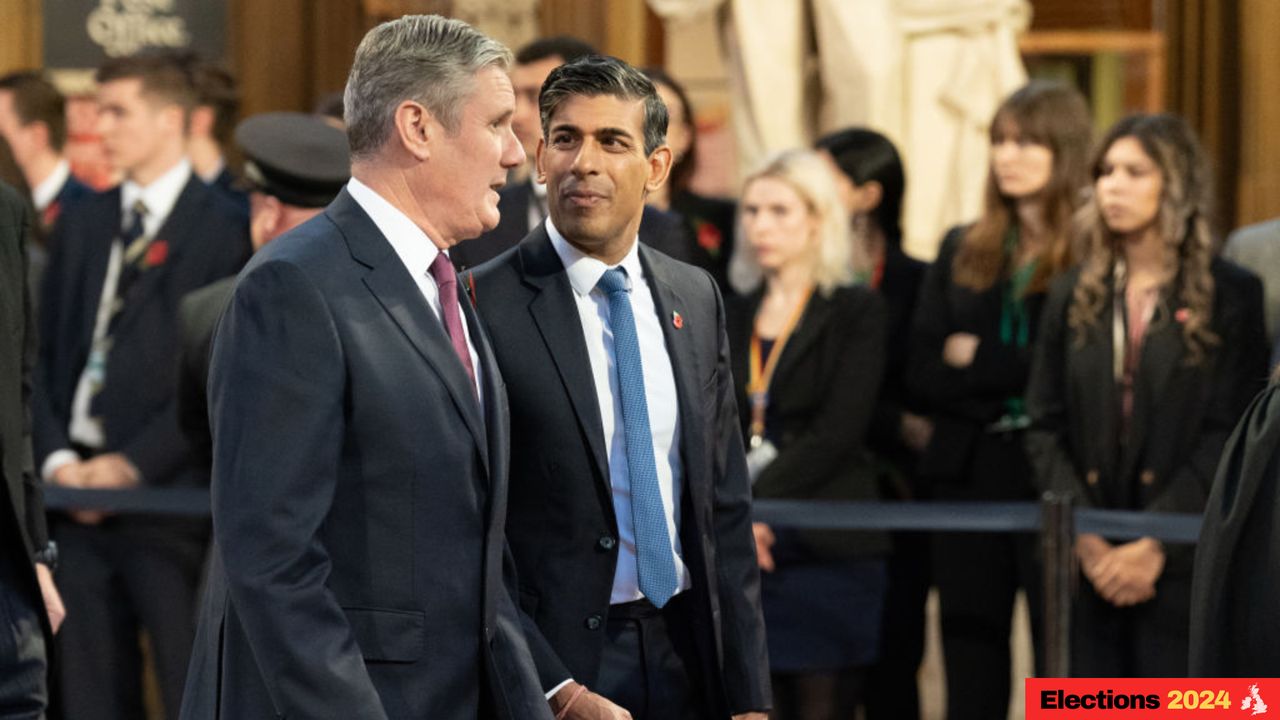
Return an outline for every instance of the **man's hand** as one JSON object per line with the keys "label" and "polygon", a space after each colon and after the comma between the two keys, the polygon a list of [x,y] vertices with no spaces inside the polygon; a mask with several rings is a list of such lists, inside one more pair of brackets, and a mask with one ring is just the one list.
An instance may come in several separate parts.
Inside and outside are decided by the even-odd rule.
{"label": "man's hand", "polygon": [[107,453],[93,458],[83,463],[85,478],[85,487],[100,489],[120,489],[136,487],[139,483],[140,474],[133,464],[120,453]]}
{"label": "man's hand", "polygon": [[1155,584],[1164,570],[1165,554],[1159,542],[1149,537],[1145,537],[1115,547],[1098,562],[1091,580],[1099,594],[1109,602],[1118,607],[1126,607],[1150,600],[1155,594]]}
{"label": "man's hand", "polygon": [[63,464],[54,471],[51,479],[54,484],[65,487],[76,488],[84,487],[86,479],[84,465],[83,461],[76,461]]}
{"label": "man's hand", "polygon": [[[602,696],[585,689],[577,682],[569,682],[550,699],[551,709],[557,718],[562,717],[566,720],[632,720],[632,715],[626,710],[618,706]],[[568,704],[568,711],[561,717],[561,713]]]}
{"label": "man's hand", "polygon": [[899,433],[900,437],[906,446],[917,453],[923,452],[928,446],[931,440],[933,432],[933,424],[931,420],[925,417],[906,412],[901,417]]}
{"label": "man's hand", "polygon": [[66,615],[66,610],[55,584],[49,568],[44,563],[36,563],[35,568],[44,604],[53,633],[57,633]]}
{"label": "man's hand", "polygon": [[738,714],[732,716],[732,720],[768,720],[768,713],[760,712],[749,712],[747,713]]}
{"label": "man's hand", "polygon": [[756,522],[752,524],[753,533],[755,542],[758,565],[760,569],[766,572],[772,572],[776,566],[770,550],[777,540],[768,524]]}
{"label": "man's hand", "polygon": [[981,339],[976,334],[960,332],[949,335],[945,341],[943,351],[943,359],[946,364],[957,369],[963,369],[969,367],[973,361]]}

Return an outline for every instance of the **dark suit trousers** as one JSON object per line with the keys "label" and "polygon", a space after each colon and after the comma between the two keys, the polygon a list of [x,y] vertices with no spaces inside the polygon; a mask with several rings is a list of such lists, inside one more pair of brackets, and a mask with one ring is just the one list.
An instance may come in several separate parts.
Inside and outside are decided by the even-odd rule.
{"label": "dark suit trousers", "polygon": [[1190,610],[1191,606],[1191,572],[1188,548],[1175,548],[1167,561],[1164,574],[1157,580],[1156,597],[1133,607],[1117,608],[1098,595],[1085,577],[1080,576],[1072,611],[1071,644],[1071,676],[1079,677],[1186,677],[1188,670]]}
{"label": "dark suit trousers", "polygon": [[694,640],[692,600],[687,591],[676,596],[662,609],[657,609],[646,599],[610,607],[605,644],[596,686],[590,689],[628,710],[635,720],[711,720],[705,695],[708,684],[701,680],[700,663]]}
{"label": "dark suit trousers", "polygon": [[15,561],[8,552],[0,552],[0,720],[43,720],[46,703],[46,650],[38,613],[44,609],[33,605],[32,599],[18,589],[26,584],[21,581]]}
{"label": "dark suit trousers", "polygon": [[54,527],[62,561],[58,574],[59,587],[70,613],[58,636],[61,700],[67,720],[134,720],[145,716],[141,688],[142,666],[139,631],[146,630],[166,718],[177,719],[194,637],[196,596],[205,550],[202,528],[198,524],[179,530],[181,521],[112,516],[97,526],[85,526],[61,517]]}
{"label": "dark suit trousers", "polygon": [[[1025,591],[1030,611],[1037,669],[1040,665],[1039,639],[1042,595],[1036,536],[1028,534],[937,533],[933,549],[934,580],[939,593],[943,653],[947,689],[947,720],[1003,718],[1008,714],[1011,670],[1010,641],[1014,603],[1019,587]],[[937,482],[935,496],[944,501],[1025,501],[1034,499],[1031,470],[1023,448],[1022,432],[980,435],[963,475],[951,482]]]}

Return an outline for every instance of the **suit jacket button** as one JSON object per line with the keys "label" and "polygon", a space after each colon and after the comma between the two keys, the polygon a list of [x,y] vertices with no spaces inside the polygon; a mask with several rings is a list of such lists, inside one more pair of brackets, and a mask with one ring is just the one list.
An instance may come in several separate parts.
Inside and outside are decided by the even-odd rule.
{"label": "suit jacket button", "polygon": [[1150,486],[1154,484],[1156,477],[1154,471],[1148,469],[1141,471],[1140,478],[1140,482],[1145,486]]}
{"label": "suit jacket button", "polygon": [[1086,483],[1090,486],[1096,486],[1099,481],[1099,474],[1097,470],[1089,470],[1086,475]]}
{"label": "suit jacket button", "polygon": [[601,616],[597,615],[590,615],[585,621],[586,629],[594,631],[600,629],[602,622]]}
{"label": "suit jacket button", "polygon": [[598,546],[601,550],[610,551],[616,546],[616,539],[607,535],[599,538],[598,541]]}

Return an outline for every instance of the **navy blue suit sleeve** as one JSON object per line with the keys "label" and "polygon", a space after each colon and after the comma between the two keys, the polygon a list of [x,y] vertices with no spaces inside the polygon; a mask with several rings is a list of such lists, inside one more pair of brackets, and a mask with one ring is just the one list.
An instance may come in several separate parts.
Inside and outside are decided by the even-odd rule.
{"label": "navy blue suit sleeve", "polygon": [[283,717],[386,720],[387,716],[368,673],[347,618],[327,584],[331,560],[318,535],[332,505],[337,482],[344,429],[345,354],[324,297],[299,268],[285,262],[267,262],[244,274],[214,339],[210,384],[214,448],[213,508],[215,529],[231,596],[276,709]]}

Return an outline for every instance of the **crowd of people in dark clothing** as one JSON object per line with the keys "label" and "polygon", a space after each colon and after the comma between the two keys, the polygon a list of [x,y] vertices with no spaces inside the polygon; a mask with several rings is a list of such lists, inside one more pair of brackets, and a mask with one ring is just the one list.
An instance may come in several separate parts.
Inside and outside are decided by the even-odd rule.
{"label": "crowd of people in dark clothing", "polygon": [[[1096,137],[1085,98],[1065,84],[1034,80],[1008,97],[993,116],[982,214],[946,233],[931,263],[902,250],[903,163],[892,141],[869,128],[848,128],[775,156],[749,174],[735,199],[704,197],[693,190],[698,128],[688,94],[668,72],[646,70],[668,107],[674,165],[667,185],[649,196],[639,241],[708,272],[723,293],[742,436],[757,500],[1033,501],[1045,490],[1070,491],[1087,508],[1202,513],[1228,436],[1265,383],[1278,329],[1266,327],[1263,280],[1220,256],[1208,160],[1185,120],[1169,114],[1130,115]],[[0,138],[12,165],[4,179],[22,189],[38,222],[29,270],[40,334],[33,395],[34,467],[44,483],[72,488],[203,487],[210,482],[208,423],[202,393],[210,338],[232,280],[256,248],[317,212],[345,183],[345,149],[324,168],[271,154],[290,137],[237,132],[235,82],[223,69],[187,55],[161,53],[114,59],[98,70],[98,134],[121,184],[98,193],[77,180],[67,161],[64,100],[43,74],[25,71],[0,78]],[[1010,636],[1016,595],[1026,593],[1040,672],[1041,564],[1032,534],[798,531],[757,522],[754,529],[776,719],[917,719],[927,594],[937,588],[946,683],[948,719],[1005,717],[1010,699]],[[53,711],[70,720],[144,717],[143,665],[151,665],[165,717],[176,718],[196,629],[196,613],[211,531],[208,520],[109,513],[87,507],[51,513],[48,527],[61,559],[54,578],[67,614],[57,634]],[[1072,607],[1071,670],[1076,676],[1177,677],[1188,674],[1194,547],[1087,534],[1077,537],[1080,583]],[[520,167],[501,191],[499,227],[449,253],[459,271],[479,266],[515,245],[546,218],[546,191],[533,170]],[[536,41],[515,55],[516,132],[532,160],[542,134],[536,94],[552,68],[595,51],[575,39]],[[333,144],[342,118],[291,119],[286,134]],[[225,160],[238,139],[246,170]],[[189,299],[215,282],[222,288],[202,302]]]}

